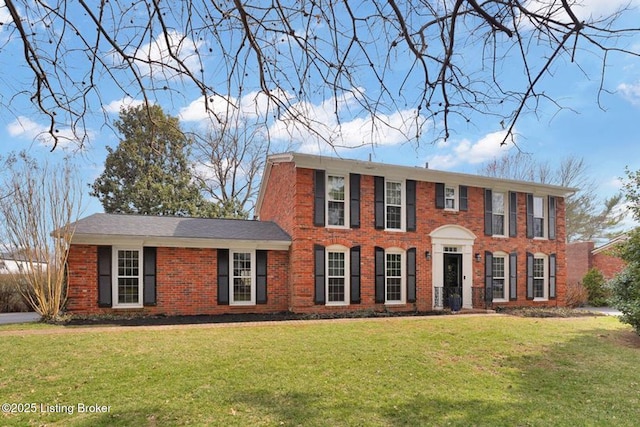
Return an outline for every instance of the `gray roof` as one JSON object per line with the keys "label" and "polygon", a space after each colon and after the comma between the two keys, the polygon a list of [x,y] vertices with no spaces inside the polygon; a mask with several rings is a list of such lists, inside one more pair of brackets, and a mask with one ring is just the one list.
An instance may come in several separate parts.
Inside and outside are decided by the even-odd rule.
{"label": "gray roof", "polygon": [[291,242],[291,237],[275,223],[270,221],[259,221],[232,219],[218,219],[160,216],[129,215],[119,214],[104,214],[98,213],[79,220],[75,224],[75,235],[140,237],[183,238],[229,240]]}

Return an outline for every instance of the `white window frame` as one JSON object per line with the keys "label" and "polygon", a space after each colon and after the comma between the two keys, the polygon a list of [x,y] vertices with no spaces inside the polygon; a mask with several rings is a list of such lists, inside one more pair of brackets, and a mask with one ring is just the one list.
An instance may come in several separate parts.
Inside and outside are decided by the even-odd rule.
{"label": "white window frame", "polygon": [[[142,247],[134,246],[117,246],[112,248],[112,294],[113,308],[139,308],[143,307],[143,292],[144,282],[143,278],[144,258],[143,260],[144,253]],[[137,277],[138,283],[138,303],[119,303],[119,278],[132,278]],[[120,251],[134,251],[138,252],[138,276],[120,276],[118,265]]]}
{"label": "white window frame", "polygon": [[[350,206],[350,192],[349,194],[350,186],[349,175],[347,174],[335,173],[327,172],[325,180],[325,199],[326,201],[325,206],[326,228],[349,228],[350,212],[349,210]],[[344,205],[344,225],[335,225],[329,224],[330,219],[329,212],[329,202],[342,202]],[[343,178],[344,182],[344,200],[338,201],[331,199],[329,184],[330,177],[334,177]]]}
{"label": "white window frame", "polygon": [[[384,179],[384,213],[385,231],[393,231],[397,232],[406,230],[406,185],[405,180],[393,179]],[[401,191],[401,200],[400,205],[392,204],[394,205],[388,203],[387,194],[387,183],[399,183]],[[400,206],[400,228],[389,228],[387,218],[387,206]]]}
{"label": "white window frame", "polygon": [[[549,289],[549,257],[545,254],[539,253],[535,253],[534,258],[533,265],[534,263],[533,271],[531,272],[533,279],[533,287],[534,301],[548,301]],[[535,297],[535,280],[543,279],[543,297]],[[536,260],[542,260],[543,264],[543,277],[538,277],[534,275],[535,271],[535,266]]]}
{"label": "white window frame", "polygon": [[[548,227],[547,223],[548,219],[547,206],[547,202],[546,197],[537,195],[533,195],[532,205],[533,218],[533,222],[532,226],[533,234],[534,239],[547,239],[547,231]],[[536,218],[542,218],[542,236],[536,236],[535,231],[535,222]],[[542,216],[536,216],[535,207],[536,203],[536,199],[540,199],[542,202]]]}
{"label": "white window frame", "polygon": [[[455,185],[449,185],[445,184],[444,189],[444,209],[448,211],[459,211],[459,186]],[[453,190],[453,197],[447,197],[447,190],[449,189]],[[453,207],[447,207],[447,200],[453,200]]]}
{"label": "white window frame", "polygon": [[[350,301],[350,251],[347,247],[340,245],[330,245],[325,250],[326,258],[325,267],[325,305],[330,306],[342,306],[349,305]],[[329,279],[335,277],[341,277],[339,276],[330,276],[329,271],[329,253],[342,253],[344,256],[344,300],[342,301],[329,301]]]}
{"label": "white window frame", "polygon": [[[499,258],[503,259],[504,267],[503,277],[501,277],[504,281],[504,287],[503,298],[494,298],[492,294],[492,302],[505,302],[509,300],[509,277],[510,279],[509,270],[509,254],[502,252],[496,252],[492,254],[493,256],[493,260]],[[494,273],[495,270],[492,262],[492,282],[495,276]],[[493,288],[493,281],[492,283],[492,290]]]}
{"label": "white window frame", "polygon": [[[384,287],[385,305],[397,305],[406,304],[406,251],[399,248],[392,248],[385,250],[384,255],[385,256],[384,263],[384,274],[385,280]],[[388,279],[391,277],[387,276],[388,267],[388,255],[400,255],[400,264],[401,268],[400,283],[400,292],[401,296],[400,300],[387,300]]]}
{"label": "white window frame", "polygon": [[[504,233],[500,234],[493,232],[493,236],[500,237],[508,237],[508,211],[509,213],[508,204],[508,192],[502,191],[497,191],[493,190],[492,193],[492,231],[495,227],[493,222],[494,216],[503,216],[503,232]],[[503,210],[502,214],[495,214],[494,196],[501,193],[503,202]]]}
{"label": "white window frame", "polygon": [[[256,304],[256,257],[255,250],[246,250],[238,249],[238,250],[229,250],[229,304],[239,306],[247,306]],[[235,278],[241,278],[245,276],[235,276],[234,269],[234,254],[243,254],[245,253],[250,254],[251,269],[250,276],[250,301],[235,301],[234,284]]]}

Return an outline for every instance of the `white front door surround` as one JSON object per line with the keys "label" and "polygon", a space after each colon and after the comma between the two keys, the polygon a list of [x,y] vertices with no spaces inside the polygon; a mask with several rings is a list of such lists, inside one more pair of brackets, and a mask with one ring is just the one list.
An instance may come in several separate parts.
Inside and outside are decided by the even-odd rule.
{"label": "white front door surround", "polygon": [[472,308],[473,259],[473,246],[476,236],[470,231],[464,227],[457,225],[446,225],[438,228],[430,233],[432,244],[432,306],[436,309],[443,309],[443,301],[436,301],[436,296],[435,287],[443,287],[444,277],[444,256],[445,250],[452,250],[454,247],[456,252],[462,254],[462,279],[463,297],[462,304],[463,308]]}

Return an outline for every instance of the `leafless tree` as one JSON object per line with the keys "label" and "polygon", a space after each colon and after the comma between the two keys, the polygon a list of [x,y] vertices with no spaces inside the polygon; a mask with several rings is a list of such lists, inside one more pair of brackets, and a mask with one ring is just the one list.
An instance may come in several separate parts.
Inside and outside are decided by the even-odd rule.
{"label": "leafless tree", "polygon": [[194,176],[199,180],[206,195],[218,204],[220,211],[220,216],[231,217],[246,217],[253,209],[261,175],[270,147],[269,139],[247,126],[236,127],[235,132],[224,132],[216,128],[209,128],[204,136],[194,135],[193,154],[195,162]]}
{"label": "leafless tree", "polygon": [[19,253],[26,267],[14,279],[26,281],[27,289],[24,296],[38,313],[45,319],[56,319],[65,301],[65,268],[68,252],[69,243],[74,231],[70,225],[78,218],[81,198],[80,183],[76,178],[71,164],[66,163],[60,167],[42,166],[23,153],[11,157],[4,162],[6,177],[2,186],[10,190],[0,205],[0,217],[4,226],[5,243],[7,252]]}
{"label": "leafless tree", "polygon": [[616,228],[624,218],[626,212],[622,208],[622,193],[603,200],[598,197],[598,184],[591,174],[589,167],[583,158],[573,157],[564,158],[556,168],[552,167],[549,163],[536,161],[532,155],[519,151],[513,151],[500,158],[495,159],[481,166],[478,172],[483,175],[511,179],[537,182],[574,188],[579,189],[574,195],[567,198],[565,202],[566,226],[567,241],[593,240],[599,238],[608,238],[616,233]]}
{"label": "leafless tree", "polygon": [[[15,112],[26,98],[48,121],[48,132],[58,142],[68,126],[81,145],[85,140],[87,116],[112,100],[103,98],[116,89],[121,95],[150,102],[179,96],[195,88],[216,123],[223,124],[245,94],[256,92],[266,99],[261,112],[266,122],[277,119],[284,123],[307,128],[333,143],[323,118],[310,115],[308,106],[319,103],[334,123],[367,116],[362,125],[370,131],[393,125],[418,142],[429,125],[435,137],[448,138],[453,128],[475,120],[477,114],[490,115],[507,130],[503,144],[508,141],[520,116],[528,112],[536,112],[545,105],[562,108],[557,98],[542,89],[545,80],[550,79],[558,69],[572,62],[578,72],[600,81],[595,100],[607,89],[605,74],[612,52],[638,56],[629,40],[640,33],[640,27],[623,24],[626,4],[613,13],[585,15],[581,0],[424,0],[399,2],[395,0],[362,2],[317,0],[284,2],[280,0],[255,2],[195,0],[177,2],[154,0],[105,0],[98,2],[55,0],[4,0],[2,34],[3,52],[19,45],[22,58],[15,65],[25,67],[32,81],[10,80],[16,72],[13,67],[4,67],[1,78],[15,87],[15,96],[2,99],[1,103]],[[600,63],[595,76],[589,74],[594,56]]]}

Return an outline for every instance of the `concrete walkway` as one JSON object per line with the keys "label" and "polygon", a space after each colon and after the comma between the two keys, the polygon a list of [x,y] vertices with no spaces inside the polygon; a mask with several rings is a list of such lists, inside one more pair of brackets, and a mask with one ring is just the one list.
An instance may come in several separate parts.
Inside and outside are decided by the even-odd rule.
{"label": "concrete walkway", "polygon": [[0,324],[28,323],[32,322],[36,322],[40,320],[41,316],[34,312],[24,312],[22,313],[0,313]]}
{"label": "concrete walkway", "polygon": [[575,309],[581,311],[598,313],[608,315],[615,316],[619,316],[623,314],[619,311],[613,308],[607,307],[590,307],[586,306],[588,307],[579,307]]}

